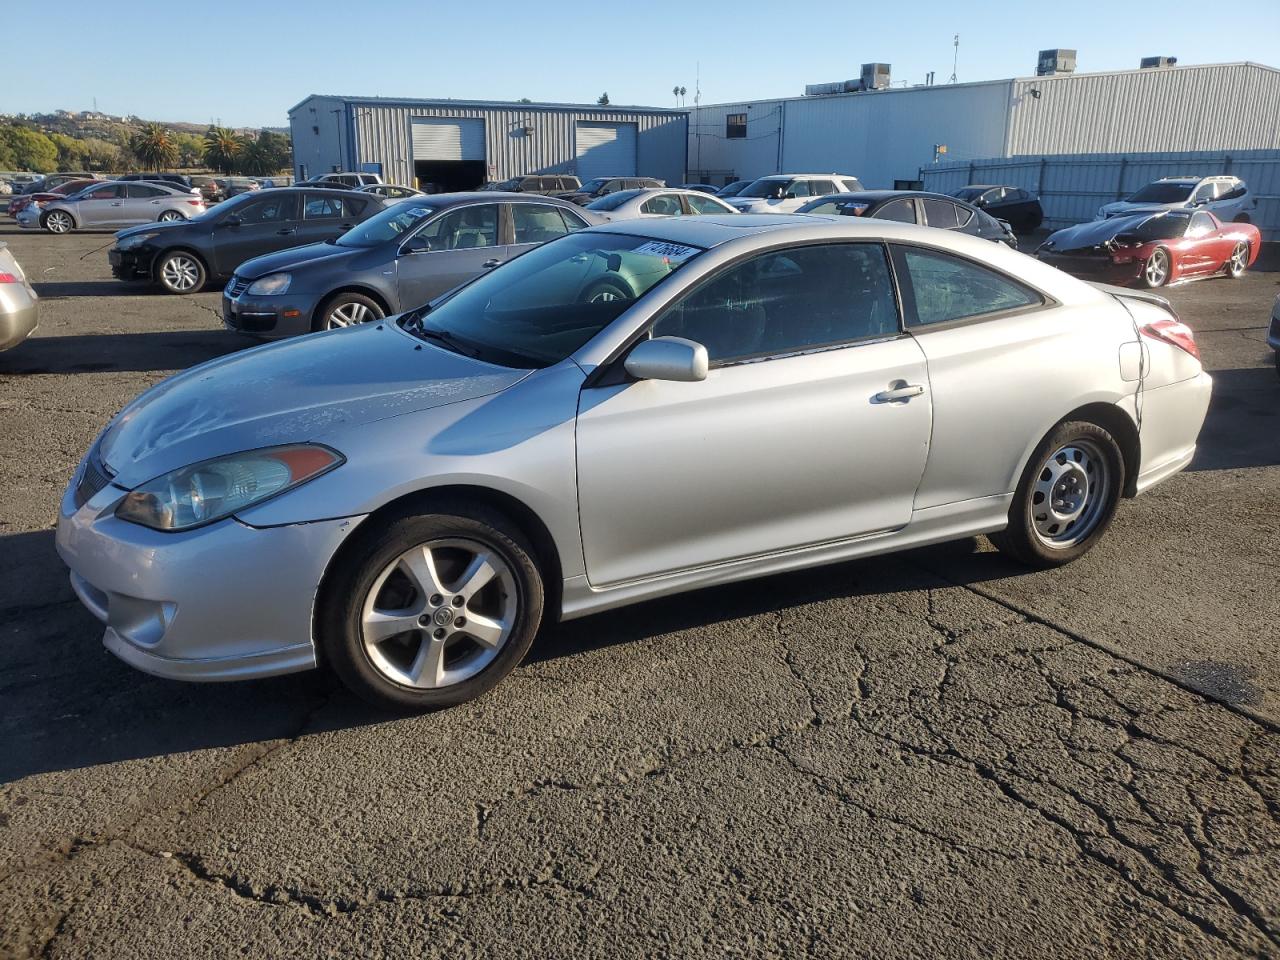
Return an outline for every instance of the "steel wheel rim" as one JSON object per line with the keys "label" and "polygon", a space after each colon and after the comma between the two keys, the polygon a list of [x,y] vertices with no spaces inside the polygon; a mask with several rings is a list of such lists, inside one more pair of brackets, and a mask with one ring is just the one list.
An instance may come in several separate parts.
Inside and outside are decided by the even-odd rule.
{"label": "steel wheel rim", "polygon": [[1151,255],[1146,267],[1146,274],[1148,282],[1153,286],[1158,286],[1162,285],[1167,276],[1167,268],[1164,254],[1158,250]]}
{"label": "steel wheel rim", "polygon": [[195,287],[198,279],[198,267],[191,258],[183,256],[175,256],[165,261],[161,269],[162,280],[171,289],[181,292],[187,292]]}
{"label": "steel wheel rim", "polygon": [[48,216],[46,222],[51,232],[58,233],[64,233],[70,231],[70,219],[68,215],[59,211],[55,211]]}
{"label": "steel wheel rim", "polygon": [[1245,244],[1239,243],[1233,251],[1230,263],[1230,269],[1233,275],[1237,276],[1241,274],[1245,271],[1247,263],[1247,249]]}
{"label": "steel wheel rim", "polygon": [[357,302],[350,302],[337,307],[330,312],[328,319],[328,329],[336,329],[346,327],[380,318],[379,314],[364,304]]}
{"label": "steel wheel rim", "polygon": [[490,546],[463,538],[442,538],[414,546],[386,565],[370,587],[361,610],[361,642],[371,664],[384,677],[399,685],[419,689],[440,689],[462,683],[478,675],[497,658],[512,636],[519,610],[519,596],[515,576],[509,564]]}
{"label": "steel wheel rim", "polygon": [[1049,549],[1069,549],[1084,541],[1098,527],[1111,499],[1110,466],[1100,447],[1091,441],[1080,439],[1060,447],[1044,461],[1033,485],[1031,500],[1028,507],[1032,528],[1037,539]]}

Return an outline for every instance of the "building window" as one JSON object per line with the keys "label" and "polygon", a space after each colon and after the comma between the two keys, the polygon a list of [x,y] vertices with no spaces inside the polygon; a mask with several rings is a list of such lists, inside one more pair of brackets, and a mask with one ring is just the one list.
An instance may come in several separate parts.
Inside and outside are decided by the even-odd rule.
{"label": "building window", "polygon": [[745,139],[747,135],[747,113],[737,113],[726,115],[726,139]]}

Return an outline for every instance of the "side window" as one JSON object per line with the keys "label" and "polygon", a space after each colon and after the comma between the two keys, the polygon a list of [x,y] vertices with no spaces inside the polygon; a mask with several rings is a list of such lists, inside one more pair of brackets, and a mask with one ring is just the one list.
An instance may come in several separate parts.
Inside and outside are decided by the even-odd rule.
{"label": "side window", "polygon": [[834,184],[828,180],[815,180],[809,182],[810,190],[812,196],[824,196],[836,192]]}
{"label": "side window", "polygon": [[340,198],[314,195],[306,195],[304,207],[304,220],[339,219],[346,215],[343,202]]}
{"label": "side window", "polygon": [[95,188],[92,192],[87,195],[87,199],[100,200],[106,200],[124,198],[127,184],[121,183],[114,183],[101,187]]}
{"label": "side window", "polygon": [[678,196],[668,194],[651,197],[642,204],[641,212],[648,215],[665,216],[678,216],[683,215],[683,209]]}
{"label": "side window", "polygon": [[244,224],[281,222],[290,220],[295,218],[294,196],[274,194],[239,206],[235,211]]}
{"label": "side window", "polygon": [[967,226],[974,217],[975,211],[958,204],[951,204],[954,210],[958,227],[963,228]]}
{"label": "side window", "polygon": [[1202,183],[1195,191],[1192,197],[1193,202],[1205,200],[1212,200],[1214,197],[1214,189],[1215,185],[1212,183]]}
{"label": "side window", "polygon": [[959,225],[956,206],[946,201],[929,198],[923,198],[922,203],[924,207],[925,219],[928,225],[936,228],[947,229],[956,229]]}
{"label": "side window", "polygon": [[908,325],[925,326],[1010,310],[1043,303],[1041,295],[1004,275],[969,261],[938,252],[912,247],[901,247],[896,249],[903,268],[899,274],[905,273],[909,279],[910,302],[914,305],[914,317],[908,309]]}
{"label": "side window", "polygon": [[689,194],[687,200],[691,209],[694,214],[722,214],[727,212],[721,204],[705,196]]}
{"label": "side window", "polygon": [[1186,236],[1197,237],[1206,235],[1215,229],[1215,225],[1210,215],[1204,212],[1197,212],[1192,216],[1189,228]]}
{"label": "side window", "polygon": [[844,192],[860,192],[863,188],[859,180],[855,178],[845,178],[842,182]]}
{"label": "side window", "polygon": [[818,203],[803,212],[807,214],[831,216],[837,216],[843,214],[840,201],[829,200]]}
{"label": "side window", "polygon": [[563,218],[565,226],[568,232],[575,232],[588,226],[587,222],[576,214],[566,208],[558,207],[559,212]]}
{"label": "side window", "polygon": [[873,214],[874,218],[909,223],[917,223],[913,205],[911,199],[903,198],[888,202]]}
{"label": "side window", "polygon": [[427,226],[421,234],[431,241],[432,249],[438,251],[491,247],[497,245],[497,216],[498,206],[494,204],[484,204],[455,210],[445,214]]}
{"label": "side window", "polygon": [[513,203],[511,207],[514,227],[514,244],[543,243],[564,235],[568,232],[558,210],[554,207],[546,205],[525,203]]}
{"label": "side window", "polygon": [[358,217],[362,215],[369,201],[362,197],[352,197],[350,198],[345,198],[340,202],[346,209],[348,216]]}
{"label": "side window", "polygon": [[890,274],[883,246],[872,242],[805,246],[763,254],[729,267],[666,309],[652,327],[652,336],[681,336],[705,345],[712,363],[723,364],[754,356],[780,355],[872,337],[892,336],[898,332],[899,322]]}
{"label": "side window", "polygon": [[172,196],[168,192],[160,188],[138,183],[128,183],[127,188],[128,198],[139,199],[145,198],[150,199],[161,197]]}
{"label": "side window", "polygon": [[811,196],[810,185],[808,181],[800,180],[790,182],[785,191],[784,197],[789,198],[801,198]]}

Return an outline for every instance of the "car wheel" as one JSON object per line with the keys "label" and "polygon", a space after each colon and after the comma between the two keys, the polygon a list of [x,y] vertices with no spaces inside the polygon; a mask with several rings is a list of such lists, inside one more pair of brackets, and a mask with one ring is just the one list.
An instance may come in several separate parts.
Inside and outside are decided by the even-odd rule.
{"label": "car wheel", "polygon": [[581,302],[594,303],[633,299],[633,294],[622,282],[605,278],[597,281],[589,285],[583,292],[581,296]]}
{"label": "car wheel", "polygon": [[542,619],[544,591],[534,551],[521,531],[503,515],[479,505],[458,501],[439,504],[432,513],[397,515],[367,532],[341,557],[321,596],[317,620],[321,650],[326,661],[352,691],[377,706],[402,710],[422,710],[451,706],[474,698],[489,690],[519,664],[530,647]]}
{"label": "car wheel", "polygon": [[316,330],[332,330],[383,319],[384,311],[376,301],[364,295],[353,293],[342,293],[328,301],[319,312],[315,325]]}
{"label": "car wheel", "polygon": [[168,222],[185,221],[186,219],[181,213],[171,210],[162,212],[158,218],[158,222]]}
{"label": "car wheel", "polygon": [[44,215],[44,226],[50,232],[56,234],[63,234],[71,232],[75,226],[74,220],[68,212],[56,210]]}
{"label": "car wheel", "polygon": [[1157,247],[1150,256],[1143,268],[1141,276],[1143,285],[1149,288],[1157,288],[1163,286],[1169,279],[1171,261],[1165,248]]}
{"label": "car wheel", "polygon": [[1250,249],[1247,243],[1238,242],[1226,264],[1226,274],[1233,279],[1241,279],[1245,273],[1248,265]]}
{"label": "car wheel", "polygon": [[187,294],[194,293],[202,289],[207,279],[207,271],[198,257],[184,251],[178,251],[161,256],[156,268],[156,280],[167,291],[174,294]]}
{"label": "car wheel", "polygon": [[1104,428],[1087,421],[1068,421],[1057,426],[1036,448],[1016,489],[1006,529],[989,537],[1001,551],[1032,567],[1047,568],[1061,566],[1081,556],[1094,545],[1110,525],[1124,485],[1124,459],[1114,438]]}
{"label": "car wheel", "polygon": [[1242,213],[1237,215],[1232,222],[1237,223],[1248,224],[1252,222],[1251,217],[1247,214]]}

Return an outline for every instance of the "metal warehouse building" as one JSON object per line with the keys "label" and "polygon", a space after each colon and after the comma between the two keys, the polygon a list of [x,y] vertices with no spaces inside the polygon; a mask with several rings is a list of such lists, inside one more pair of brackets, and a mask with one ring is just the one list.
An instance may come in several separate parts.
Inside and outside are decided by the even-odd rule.
{"label": "metal warehouse building", "polygon": [[704,106],[692,112],[689,148],[690,178],[718,184],[778,172],[836,172],[855,175],[868,187],[892,187],[896,181],[914,181],[939,158],[951,164],[996,158],[1073,154],[1176,153],[1215,151],[1280,150],[1280,69],[1244,62],[1212,65],[1172,66],[1094,74],[1068,73],[984,82],[881,89]]}
{"label": "metal warehouse building", "polygon": [[388,182],[410,185],[431,184],[442,190],[461,190],[523,174],[575,174],[584,181],[595,176],[651,176],[676,184],[684,179],[688,138],[688,111],[652,108],[446,100],[412,100],[312,95],[289,110],[296,176],[303,179],[338,170],[377,172]]}

